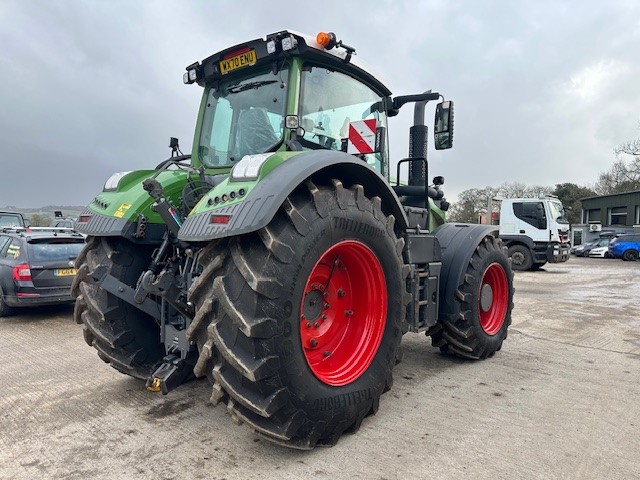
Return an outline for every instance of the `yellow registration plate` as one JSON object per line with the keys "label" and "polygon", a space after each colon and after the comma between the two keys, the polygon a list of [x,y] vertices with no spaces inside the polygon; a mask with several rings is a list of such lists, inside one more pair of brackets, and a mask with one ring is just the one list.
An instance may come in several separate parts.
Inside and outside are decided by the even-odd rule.
{"label": "yellow registration plate", "polygon": [[256,63],[257,59],[255,50],[249,50],[233,56],[227,59],[220,61],[220,73],[225,74],[231,71],[244,67],[253,65]]}
{"label": "yellow registration plate", "polygon": [[56,269],[54,273],[55,276],[71,276],[76,275],[77,272],[75,268],[67,268],[63,269]]}

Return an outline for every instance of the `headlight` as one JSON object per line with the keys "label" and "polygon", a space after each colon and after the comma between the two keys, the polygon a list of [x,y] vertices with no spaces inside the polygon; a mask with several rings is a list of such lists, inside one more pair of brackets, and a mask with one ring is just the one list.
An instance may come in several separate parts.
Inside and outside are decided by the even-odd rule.
{"label": "headlight", "polygon": [[246,155],[233,167],[231,174],[231,180],[253,180],[257,179],[260,169],[269,157],[273,155],[273,153],[264,153],[266,154]]}
{"label": "headlight", "polygon": [[121,179],[132,171],[128,171],[126,172],[122,172],[114,173],[106,182],[104,186],[103,191],[111,191],[116,190]]}

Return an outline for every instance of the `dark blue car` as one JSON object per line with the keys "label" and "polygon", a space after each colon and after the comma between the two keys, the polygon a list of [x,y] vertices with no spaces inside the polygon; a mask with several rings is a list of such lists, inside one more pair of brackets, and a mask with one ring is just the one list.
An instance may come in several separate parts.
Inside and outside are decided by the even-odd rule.
{"label": "dark blue car", "polygon": [[635,261],[638,259],[640,252],[640,235],[636,234],[624,234],[612,240],[609,245],[609,252],[611,255],[626,261]]}

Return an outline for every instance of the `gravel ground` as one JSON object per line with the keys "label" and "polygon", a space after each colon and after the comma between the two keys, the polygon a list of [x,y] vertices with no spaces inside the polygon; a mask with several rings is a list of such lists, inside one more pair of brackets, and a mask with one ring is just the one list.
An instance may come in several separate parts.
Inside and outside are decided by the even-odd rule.
{"label": "gravel ground", "polygon": [[0,319],[0,479],[57,478],[248,479],[352,478],[373,479],[454,478],[495,479],[542,478],[616,479],[640,478],[640,380],[640,262],[629,263],[618,260],[573,258],[565,264],[548,266],[541,272],[516,272],[516,295],[512,327],[501,351],[487,361],[469,362],[441,355],[423,335],[410,334],[404,337],[405,361],[396,367],[394,388],[382,398],[378,415],[366,419],[358,433],[344,436],[334,448],[302,452],[278,447],[255,437],[248,428],[235,426],[224,408],[208,405],[209,387],[206,381],[187,383],[165,397],[145,391],[143,383],[120,374],[98,359],[94,351],[86,345],[69,306],[26,310],[15,316]]}

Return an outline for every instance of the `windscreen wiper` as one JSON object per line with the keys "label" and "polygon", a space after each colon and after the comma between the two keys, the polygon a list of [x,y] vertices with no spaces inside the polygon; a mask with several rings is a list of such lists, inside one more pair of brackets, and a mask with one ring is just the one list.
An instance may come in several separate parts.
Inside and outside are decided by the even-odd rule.
{"label": "windscreen wiper", "polygon": [[256,89],[266,85],[272,84],[277,82],[277,80],[261,80],[263,81],[258,81],[241,84],[234,85],[227,88],[227,93],[238,93],[247,90],[255,88]]}

